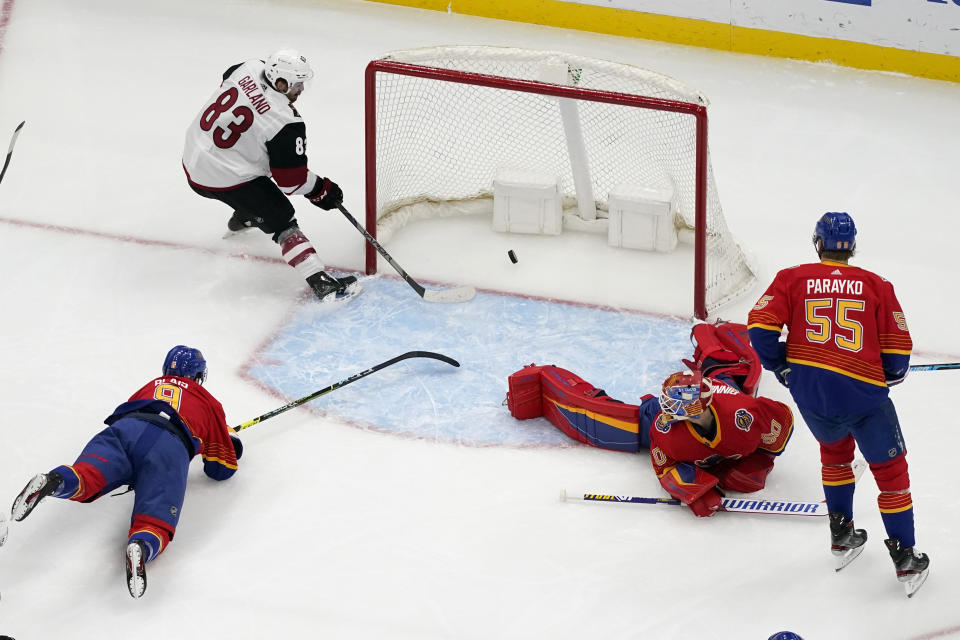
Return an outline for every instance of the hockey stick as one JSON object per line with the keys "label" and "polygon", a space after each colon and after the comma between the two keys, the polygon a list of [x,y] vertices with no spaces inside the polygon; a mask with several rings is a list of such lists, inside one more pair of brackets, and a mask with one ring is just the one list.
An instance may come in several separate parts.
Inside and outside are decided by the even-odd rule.
{"label": "hockey stick", "polygon": [[924,371],[941,370],[960,369],[960,362],[956,362],[952,363],[937,363],[929,364],[911,365],[908,367],[910,371]]}
{"label": "hockey stick", "polygon": [[[721,511],[737,513],[753,513],[798,516],[827,516],[827,508],[824,502],[814,502],[764,499],[722,498]],[[661,504],[675,506],[682,506],[681,501],[676,499],[602,494],[579,492],[568,492],[565,490],[561,492],[561,501],[575,500],[624,503]]]}
{"label": "hockey stick", "polygon": [[341,203],[338,207],[341,212],[364,236],[369,243],[379,252],[408,284],[426,301],[447,303],[452,302],[465,302],[475,297],[476,292],[473,287],[464,285],[442,290],[427,290],[404,271],[375,238],[349,213]]}
{"label": "hockey stick", "polygon": [[25,124],[25,120],[16,127],[11,138],[5,160],[2,169],[0,169],[0,181],[2,181],[11,160],[13,150],[20,132]]}
{"label": "hockey stick", "polygon": [[[723,497],[720,511],[739,513],[752,513],[797,516],[828,516],[828,509],[825,501],[800,501],[759,498],[731,498]],[[560,496],[561,501],[581,500],[586,501],[625,503],[660,504],[679,506],[683,504],[680,500],[672,498],[654,497],[645,497],[578,492],[562,490]],[[864,460],[857,458],[851,464],[854,480],[858,481],[868,466]]]}
{"label": "hockey stick", "polygon": [[238,432],[319,397],[403,360],[411,358],[430,358],[442,361],[456,367],[460,366],[456,360],[442,354],[426,351],[411,351],[390,359],[333,384],[325,388],[303,397],[232,428],[234,432]]}

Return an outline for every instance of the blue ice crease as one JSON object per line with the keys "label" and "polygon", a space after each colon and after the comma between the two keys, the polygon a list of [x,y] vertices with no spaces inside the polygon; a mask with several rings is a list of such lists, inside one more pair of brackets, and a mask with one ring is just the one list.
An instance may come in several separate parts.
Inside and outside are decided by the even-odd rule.
{"label": "blue ice crease", "polygon": [[443,304],[425,302],[402,280],[375,276],[361,280],[363,294],[343,303],[307,303],[299,307],[248,371],[254,378],[293,401],[407,351],[422,350],[440,352],[461,362],[459,369],[432,359],[407,359],[314,400],[311,405],[331,416],[406,436],[475,445],[561,446],[573,443],[543,418],[518,422],[504,406],[508,376],[528,363],[553,364],[571,370],[617,399],[636,404],[643,393],[657,393],[664,377],[681,368],[680,358],[690,356],[689,321],[529,298],[506,294],[481,292],[467,303]]}

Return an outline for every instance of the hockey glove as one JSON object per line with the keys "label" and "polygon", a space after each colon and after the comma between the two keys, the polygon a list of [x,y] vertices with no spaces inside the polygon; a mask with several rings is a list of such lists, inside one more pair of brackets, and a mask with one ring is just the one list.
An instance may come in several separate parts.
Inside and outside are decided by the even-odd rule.
{"label": "hockey glove", "polygon": [[340,187],[328,178],[318,178],[313,190],[304,195],[312,204],[326,210],[330,210],[338,207],[342,203],[343,197],[343,193]]}
{"label": "hockey glove", "polygon": [[791,371],[789,364],[784,364],[773,370],[773,372],[779,381],[784,387],[789,387],[789,375]]}
{"label": "hockey glove", "polygon": [[708,517],[712,515],[721,508],[722,496],[720,492],[712,488],[701,496],[687,505],[697,517]]}
{"label": "hockey glove", "polygon": [[242,442],[239,438],[234,436],[230,436],[231,442],[233,446],[235,452],[235,456],[238,461],[241,458],[243,453],[243,446]]}
{"label": "hockey glove", "polygon": [[894,386],[903,382],[907,376],[909,369],[905,369],[902,374],[893,373],[885,372],[885,381],[888,386]]}

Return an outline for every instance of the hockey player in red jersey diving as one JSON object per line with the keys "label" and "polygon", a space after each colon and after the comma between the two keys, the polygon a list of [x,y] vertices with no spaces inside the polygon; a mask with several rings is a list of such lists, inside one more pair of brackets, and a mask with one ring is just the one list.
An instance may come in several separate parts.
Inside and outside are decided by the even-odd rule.
{"label": "hockey player in red jersey diving", "polygon": [[531,365],[509,376],[508,404],[512,415],[520,419],[544,416],[566,434],[579,441],[602,448],[633,452],[649,449],[653,468],[666,492],[683,502],[696,516],[710,516],[720,508],[724,490],[748,493],[762,489],[776,459],[783,451],[793,431],[793,413],[785,404],[755,395],[761,371],[760,364],[749,343],[745,326],[733,323],[698,324],[691,333],[697,348],[692,361],[684,361],[691,369],[670,374],[657,395],[644,395],[639,406],[617,401],[570,372],[552,365]]}
{"label": "hockey player in red jersey diving", "polygon": [[72,465],[62,465],[32,478],[12,504],[13,521],[23,521],[47,496],[89,503],[125,485],[134,491],[133,511],[125,551],[126,580],[130,595],[138,599],[146,590],[145,563],[155,559],[173,539],[184,501],[189,464],[195,455],[202,457],[204,474],[215,480],[226,480],[235,474],[243,449],[241,441],[227,424],[222,405],[202,386],[207,374],[206,362],[199,350],[178,344],[169,351],[163,363],[162,376],[147,383],[103,421],[109,426],[90,440]]}
{"label": "hockey player in red jersey diving", "polygon": [[710,516],[720,508],[724,490],[748,493],[762,489],[776,457],[782,453],[793,431],[793,414],[787,405],[771,399],[744,394],[730,377],[719,374],[711,376],[688,370],[670,375],[664,382],[658,399],[645,398],[640,405],[640,428],[649,431],[649,446],[652,464],[661,484],[672,497],[682,500],[697,516]]}

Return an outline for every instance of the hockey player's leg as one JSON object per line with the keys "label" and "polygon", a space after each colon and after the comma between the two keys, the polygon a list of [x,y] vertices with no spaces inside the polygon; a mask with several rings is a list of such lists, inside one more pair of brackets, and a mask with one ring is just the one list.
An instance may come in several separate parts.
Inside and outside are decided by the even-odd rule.
{"label": "hockey player's leg", "polygon": [[132,597],[139,598],[144,594],[147,585],[145,565],[156,558],[168,545],[173,535],[173,531],[169,529],[166,523],[145,515],[136,515],[129,531],[128,542],[125,551],[125,572],[128,591]]}
{"label": "hockey player's leg", "polygon": [[897,578],[904,585],[906,596],[911,597],[925,581],[929,572],[929,557],[915,549],[915,535],[912,499],[909,484],[909,472],[904,453],[884,463],[869,465],[880,490],[877,501],[888,537],[885,543],[894,564]]}
{"label": "hockey player's leg", "polygon": [[63,476],[55,471],[37,474],[29,481],[14,501],[11,510],[11,516],[14,521],[22,521],[30,514],[43,499],[49,496],[58,494],[64,484]]}
{"label": "hockey player's leg", "polygon": [[281,248],[283,259],[301,275],[311,287],[318,299],[323,300],[331,296],[338,298],[351,296],[355,292],[350,288],[358,279],[354,276],[346,276],[342,278],[335,278],[324,271],[324,266],[310,242],[295,223],[276,235],[276,239]]}
{"label": "hockey player's leg", "polygon": [[929,559],[926,553],[920,553],[913,547],[903,547],[898,539],[892,538],[884,541],[895,567],[897,578],[903,584],[905,592],[908,598],[913,596],[926,580],[929,573]]}
{"label": "hockey player's leg", "polygon": [[146,588],[146,577],[145,564],[155,559],[167,546],[174,536],[184,501],[190,459],[181,442],[170,433],[158,430],[158,437],[149,448],[139,449],[133,453],[133,463],[136,470],[134,481],[135,489],[133,512],[125,555],[126,581],[131,597],[138,598],[142,596]]}
{"label": "hockey player's leg", "polygon": [[829,512],[829,519],[831,538],[831,551],[836,560],[835,571],[841,571],[861,554],[868,536],[866,530],[854,528],[852,521],[848,520],[842,512]]}
{"label": "hockey player's leg", "polygon": [[854,528],[853,513],[853,501],[856,479],[853,467],[855,452],[855,439],[848,435],[836,441],[820,444],[822,467],[821,471],[822,483],[829,513],[829,521],[831,537],[831,552],[835,558],[835,570],[839,572],[859,556],[867,539],[867,531]]}
{"label": "hockey player's leg", "polygon": [[880,493],[877,502],[887,535],[886,545],[894,564],[897,578],[903,585],[907,596],[911,597],[927,578],[929,571],[929,558],[915,549],[914,513],[905,445],[893,404],[889,399],[866,415],[861,426],[855,434],[858,445],[868,462]]}

